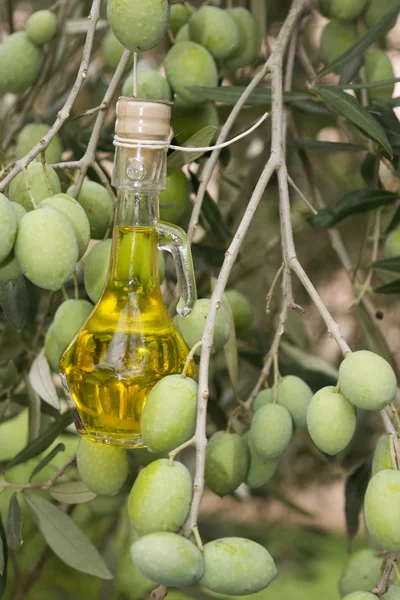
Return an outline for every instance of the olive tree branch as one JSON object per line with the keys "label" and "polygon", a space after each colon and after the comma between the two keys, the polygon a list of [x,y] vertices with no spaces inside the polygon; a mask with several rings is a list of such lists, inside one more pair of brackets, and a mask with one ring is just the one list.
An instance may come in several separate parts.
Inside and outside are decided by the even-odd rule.
{"label": "olive tree branch", "polygon": [[[245,410],[249,410],[251,407],[255,398],[262,388],[266,379],[267,379],[273,363],[273,359],[279,348],[281,337],[284,332],[288,308],[288,304],[284,295],[283,297],[281,309],[279,315],[278,325],[276,329],[275,334],[265,360],[264,365],[261,371],[258,379],[254,387],[247,400],[242,405]],[[282,283],[283,289],[287,283],[284,280],[287,275],[285,272]]]}
{"label": "olive tree branch", "polygon": [[[278,170],[278,182],[280,202],[281,231],[283,251],[283,256],[286,268],[290,273],[287,278],[288,285],[290,285],[291,279],[290,275],[293,271],[303,285],[324,321],[329,334],[336,342],[344,356],[352,351],[341,334],[339,326],[332,317],[298,259],[295,247],[291,222],[289,192],[288,176],[286,163],[281,157],[281,163]],[[287,127],[282,125],[287,124],[288,113],[288,109],[283,106],[283,102],[282,93],[276,93],[276,89],[281,89],[282,85],[282,72],[275,68],[272,72],[272,100],[275,110],[282,114],[282,118],[278,122],[278,126],[280,123],[279,137],[281,145],[285,150],[286,144],[286,133]],[[272,144],[271,151],[275,150]],[[290,288],[287,293],[291,294]]]}
{"label": "olive tree branch", "polygon": [[392,436],[393,443],[396,457],[397,467],[398,469],[400,466],[400,444],[398,434],[396,428],[393,423],[391,419],[390,413],[390,409],[385,408],[380,411],[381,416],[385,429],[388,434]]}
{"label": "olive tree branch", "polygon": [[106,117],[108,109],[121,79],[132,54],[129,50],[124,50],[123,54],[110,82],[101,104],[101,109],[98,113],[95,122],[89,141],[85,154],[78,162],[77,166],[80,171],[74,190],[75,199],[79,194],[88,169],[89,167],[93,165],[96,159],[96,150],[98,142]]}
{"label": "olive tree branch", "polygon": [[[352,283],[361,283],[357,277],[355,282],[352,281],[352,275],[354,268],[340,232],[334,228],[328,228],[327,233],[332,247]],[[312,194],[315,202],[318,208],[327,208],[324,200],[315,180],[313,167],[307,151],[303,149],[298,149],[298,154]],[[390,342],[386,330],[381,323],[377,322],[375,316],[375,309],[371,300],[368,296],[364,295],[360,300],[360,303],[370,318],[375,327],[377,328],[384,339],[389,349],[391,348]],[[291,132],[295,139],[302,139],[292,118],[290,125]],[[396,364],[396,357],[392,351],[394,363]],[[396,369],[399,370],[398,364]]]}
{"label": "olive tree branch", "polygon": [[[272,87],[272,133],[271,154],[255,187],[247,207],[225,256],[211,299],[202,339],[199,374],[197,414],[195,435],[196,461],[192,501],[188,517],[183,528],[183,535],[188,538],[197,526],[200,504],[204,489],[205,454],[207,443],[206,431],[207,405],[209,394],[208,383],[209,365],[214,331],[218,310],[221,306],[222,298],[230,273],[238,255],[240,248],[262,196],[273,174],[277,170],[284,159],[280,139],[282,111],[275,108],[274,95],[282,96],[282,88]],[[290,38],[302,17],[311,10],[310,0],[293,0],[289,13],[282,27],[270,56],[260,73],[256,75],[233,109],[216,143],[223,142],[250,93],[265,76],[267,72],[282,71],[284,58]],[[189,227],[189,239],[192,239],[207,185],[218,159],[218,151],[214,151],[206,166]],[[166,586],[159,586],[152,593],[152,600],[162,600],[167,592]]]}
{"label": "olive tree branch", "polygon": [[31,488],[38,488],[46,490],[50,490],[73,463],[76,458],[76,454],[74,453],[60,466],[51,478],[43,482],[30,482],[22,484],[16,483],[12,483],[5,480],[0,480],[0,493],[7,488],[11,488],[20,491]]}
{"label": "olive tree branch", "polygon": [[384,564],[382,575],[380,580],[378,584],[370,591],[374,594],[377,594],[380,598],[386,591],[394,565],[394,563],[397,563],[397,553],[393,552],[388,552],[385,559]]}
{"label": "olive tree branch", "polygon": [[[231,243],[225,254],[225,258],[215,287],[213,292],[202,338],[202,344],[199,375],[198,409],[196,427],[196,468],[194,482],[194,493],[189,516],[184,527],[184,535],[188,536],[197,524],[200,503],[204,488],[205,451],[207,443],[206,428],[207,401],[209,396],[208,379],[209,363],[213,339],[213,334],[218,310],[221,305],[222,296],[245,235],[250,225],[256,209],[271,177],[284,161],[283,150],[281,143],[282,123],[282,110],[277,109],[276,98],[282,95],[282,87],[272,86],[272,131],[271,154],[258,182],[255,187],[248,205]],[[262,72],[262,77],[258,73],[254,79],[255,85],[250,84],[247,89],[248,94],[262,78],[269,71],[273,74],[278,71],[278,77],[281,82],[284,56],[290,39],[300,20],[310,9],[310,0],[294,0],[287,17],[282,27],[271,54]],[[245,102],[247,96],[243,95],[227,120],[232,124],[236,115]]]}
{"label": "olive tree branch", "polygon": [[132,53],[128,50],[125,50],[115,71],[101,103],[100,107],[96,107],[97,116],[94,125],[85,154],[80,160],[73,161],[69,161],[53,164],[52,167],[58,169],[79,169],[79,175],[74,187],[73,195],[75,198],[79,195],[81,188],[89,167],[93,167],[102,183],[115,203],[116,198],[111,186],[99,163],[96,160],[96,150],[98,142],[107,114],[108,109],[114,96],[119,83],[124,73]]}
{"label": "olive tree branch", "polygon": [[86,78],[96,30],[96,24],[99,19],[101,0],[93,0],[90,12],[88,18],[90,20],[77,77],[73,86],[63,107],[59,112],[55,121],[48,132],[32,149],[28,154],[21,159],[17,161],[12,169],[4,179],[0,183],[0,191],[3,192],[14,177],[30,164],[39,153],[44,151],[61,128],[65,121],[69,118],[71,109]]}
{"label": "olive tree branch", "polygon": [[[240,112],[244,106],[248,98],[252,92],[271,70],[272,58],[277,55],[283,56],[287,46],[288,40],[286,33],[287,29],[286,26],[291,18],[290,12],[276,41],[275,46],[270,56],[246,88],[234,106],[222,128],[215,143],[217,145],[225,142]],[[188,237],[189,243],[191,243],[196,229],[198,225],[201,209],[207,187],[210,181],[218,161],[221,150],[217,148],[213,150],[200,177],[200,185],[197,193],[188,227]],[[304,4],[308,8],[301,14],[304,14],[310,10],[311,2],[308,0],[304,0]],[[294,23],[289,23],[289,30],[291,34]],[[297,22],[297,15],[294,22]]]}
{"label": "olive tree branch", "polygon": [[[379,245],[381,234],[381,208],[378,208],[375,212],[375,219],[373,237],[373,245],[371,255],[371,264],[377,260],[379,251]],[[372,267],[370,266],[366,277],[364,282],[361,286],[359,294],[352,304],[356,304],[355,305],[359,304],[366,293],[370,291],[371,283],[374,271]]]}
{"label": "olive tree branch", "polygon": [[[18,113],[18,116],[8,130],[2,147],[7,151],[15,136],[21,129],[24,123],[25,117],[31,109],[36,99],[43,87],[51,72],[57,54],[56,52],[59,40],[57,35],[50,43],[40,75],[36,82],[29,91],[22,108]],[[68,12],[68,0],[60,0],[58,5],[57,26],[58,33],[62,32]]]}
{"label": "olive tree branch", "polygon": [[[335,228],[328,228],[327,232],[333,249],[349,277],[353,285],[359,282],[357,275],[354,282],[352,279],[353,266],[342,237],[341,233]],[[326,206],[321,193],[316,183],[312,163],[306,150],[300,149],[298,152],[310,189],[319,208],[325,208]],[[383,408],[380,412],[384,427],[387,432],[392,438],[398,467],[400,467],[400,446],[398,434],[389,414],[389,410]],[[386,330],[376,322],[374,306],[370,298],[363,294],[360,298],[359,301],[369,316],[371,321],[382,335],[389,349],[390,345]],[[300,46],[300,51],[299,56],[308,76],[314,79],[316,74],[305,51],[304,46]],[[291,124],[291,129],[296,140],[301,138],[293,118]],[[374,243],[374,247],[373,251],[377,253],[377,235],[375,235]],[[380,219],[377,219],[375,233],[378,228],[380,231]]]}

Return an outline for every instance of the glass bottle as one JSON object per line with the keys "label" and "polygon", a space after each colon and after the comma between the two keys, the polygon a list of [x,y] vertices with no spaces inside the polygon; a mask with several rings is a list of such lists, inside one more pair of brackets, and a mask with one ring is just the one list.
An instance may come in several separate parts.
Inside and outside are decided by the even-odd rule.
{"label": "glass bottle", "polygon": [[[117,105],[116,138],[116,152],[112,183],[117,189],[118,200],[114,223],[112,249],[107,282],[100,298],[86,322],[67,347],[60,359],[60,373],[78,431],[92,441],[126,447],[144,447],[140,431],[140,419],[149,391],[163,376],[182,372],[188,353],[188,349],[173,323],[163,302],[158,275],[158,248],[171,252],[176,266],[181,297],[177,310],[183,317],[188,315],[196,299],[196,289],[191,255],[185,233],[174,225],[159,221],[159,194],[166,185],[166,143],[170,130],[171,103],[166,102],[144,101],[121,97]],[[131,140],[160,140],[160,145],[142,147]],[[194,362],[189,365],[188,376],[195,376]]]}

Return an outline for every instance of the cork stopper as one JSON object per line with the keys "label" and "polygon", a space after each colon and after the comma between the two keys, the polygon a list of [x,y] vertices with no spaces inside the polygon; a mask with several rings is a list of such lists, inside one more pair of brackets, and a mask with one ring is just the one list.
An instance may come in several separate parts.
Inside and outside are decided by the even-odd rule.
{"label": "cork stopper", "polygon": [[131,97],[119,97],[116,109],[116,114],[117,118],[115,126],[115,132],[117,136],[133,139],[167,140],[170,133],[170,124],[172,103],[166,101],[162,101],[138,99]]}
{"label": "cork stopper", "polygon": [[[167,143],[170,133],[170,124],[172,103],[163,101],[136,99],[132,97],[120,97],[117,102],[115,131],[116,135],[114,142],[116,146],[115,158],[112,182],[115,187],[128,190],[133,189],[151,189],[159,191],[166,188],[166,169]],[[163,144],[151,146],[140,146],[140,140],[159,141]]]}

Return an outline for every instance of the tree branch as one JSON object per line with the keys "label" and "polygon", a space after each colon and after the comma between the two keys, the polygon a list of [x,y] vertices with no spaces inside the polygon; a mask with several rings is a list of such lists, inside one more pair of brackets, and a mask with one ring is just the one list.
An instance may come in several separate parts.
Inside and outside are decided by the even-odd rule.
{"label": "tree branch", "polygon": [[[32,107],[36,99],[51,73],[52,68],[57,55],[57,50],[59,43],[59,37],[58,35],[50,42],[44,64],[38,79],[29,91],[22,108],[19,112],[18,116],[9,128],[3,144],[4,151],[8,149],[13,140],[15,135],[20,131],[23,126],[25,117]],[[62,31],[68,12],[68,0],[60,0],[58,7],[57,24],[58,34]]]}
{"label": "tree branch", "polygon": [[[243,216],[225,256],[211,299],[202,340],[199,374],[197,415],[195,436],[196,454],[196,462],[192,502],[189,514],[183,529],[183,535],[188,538],[197,525],[200,504],[204,489],[205,454],[207,443],[206,431],[207,405],[209,394],[208,384],[209,366],[214,331],[218,310],[221,306],[222,298],[231,270],[239,253],[240,248],[262,196],[274,172],[278,170],[283,159],[281,143],[282,125],[282,111],[276,109],[278,96],[282,97],[282,86],[278,87],[272,86],[272,147],[274,147],[259,179]],[[217,143],[224,141],[248,96],[270,70],[273,74],[279,70],[281,79],[285,53],[293,32],[301,19],[311,8],[311,0],[294,0],[270,56],[263,68],[255,77],[237,102],[219,136]],[[219,152],[214,150],[205,168],[189,226],[188,238],[192,239],[199,215],[206,188],[218,159]],[[152,600],[162,600],[167,592],[166,586],[159,586],[152,594]]]}
{"label": "tree branch", "polygon": [[86,78],[95,35],[96,27],[100,12],[101,0],[93,0],[92,6],[88,18],[90,21],[86,37],[82,56],[77,77],[74,84],[62,109],[60,110],[54,123],[47,134],[32,149],[26,156],[16,162],[12,169],[8,174],[0,183],[0,191],[3,192],[14,177],[31,163],[39,153],[45,150],[68,118],[72,107]]}
{"label": "tree branch", "polygon": [[388,552],[385,559],[383,570],[382,574],[381,579],[377,585],[377,586],[372,589],[372,593],[377,594],[379,597],[386,592],[387,587],[389,583],[390,578],[393,568],[395,562],[397,562],[397,553],[393,552]]}
{"label": "tree branch", "polygon": [[80,171],[74,190],[75,199],[79,194],[88,169],[91,166],[95,163],[96,157],[96,150],[99,138],[107,115],[108,109],[121,79],[132,54],[129,50],[125,50],[115,71],[101,103],[101,109],[98,113],[95,122],[89,141],[85,154],[78,163],[78,167]]}
{"label": "tree branch", "polygon": [[[311,9],[311,0],[304,0],[293,3],[293,8],[289,13],[276,41],[275,46],[270,56],[261,69],[252,80],[246,88],[239,99],[236,103],[222,128],[220,133],[215,143],[217,145],[223,143],[227,138],[239,114],[251,93],[271,70],[272,61],[278,56],[283,58],[289,39],[294,27],[298,20],[299,14],[304,15]],[[188,228],[188,237],[189,243],[191,243],[197,226],[206,190],[218,161],[221,150],[215,149],[208,160],[200,179],[200,185],[194,205]],[[302,7],[299,13],[296,7],[301,5]]]}
{"label": "tree branch", "polygon": [[10,488],[15,489],[18,491],[23,491],[24,489],[37,488],[46,490],[50,490],[73,463],[76,458],[76,454],[74,453],[58,468],[53,477],[46,481],[42,482],[30,482],[22,484],[16,483],[12,483],[5,480],[0,480],[0,493],[6,488]]}
{"label": "tree branch", "polygon": [[[196,428],[196,468],[194,482],[194,494],[189,516],[184,527],[184,535],[188,536],[197,524],[200,503],[204,488],[205,451],[207,443],[206,428],[207,401],[209,396],[208,381],[208,375],[214,328],[218,310],[221,305],[222,296],[245,235],[250,225],[256,209],[268,183],[273,173],[278,170],[283,160],[281,143],[282,139],[282,111],[276,108],[283,105],[278,99],[282,97],[282,87],[272,85],[272,134],[271,155],[257,183],[245,212],[232,241],[225,255],[225,259],[212,295],[203,335],[199,374],[198,410]],[[261,73],[256,76],[234,108],[227,122],[231,126],[250,92],[264,76],[270,70],[275,80],[282,81],[282,70],[284,56],[290,39],[297,25],[302,18],[310,9],[310,2],[306,0],[294,0],[286,20],[283,25],[271,54]],[[203,174],[203,188],[206,174]],[[200,195],[197,199],[198,207]],[[196,220],[192,219],[192,226]],[[213,155],[217,157],[214,150]]]}

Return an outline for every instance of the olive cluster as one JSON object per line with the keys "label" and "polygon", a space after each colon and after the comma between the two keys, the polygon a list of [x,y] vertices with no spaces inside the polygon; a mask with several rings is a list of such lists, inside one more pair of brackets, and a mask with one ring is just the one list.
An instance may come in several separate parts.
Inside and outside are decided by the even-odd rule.
{"label": "olive cluster", "polygon": [[[88,180],[84,182],[77,201],[71,195],[74,188],[69,188],[66,193],[61,193],[60,181],[56,172],[53,168],[39,161],[35,161],[13,179],[8,190],[9,199],[4,195],[0,194],[0,226],[1,230],[0,253],[0,282],[18,278],[22,274],[34,284],[44,289],[57,290],[68,280],[75,271],[77,263],[85,253],[91,238],[98,239],[103,237],[112,219],[113,213],[113,202],[108,193],[102,185]],[[19,147],[25,145],[28,135],[42,135],[41,126],[29,125],[20,134],[21,143]]]}

